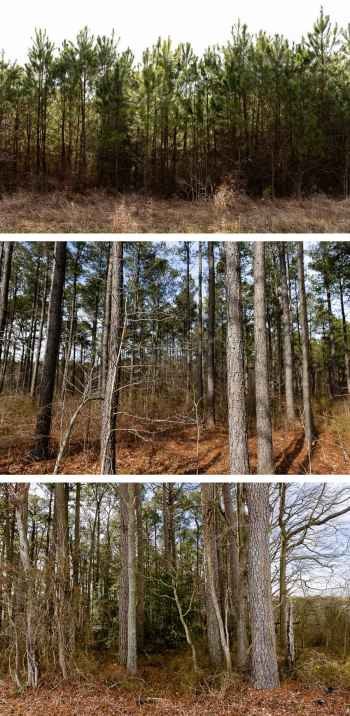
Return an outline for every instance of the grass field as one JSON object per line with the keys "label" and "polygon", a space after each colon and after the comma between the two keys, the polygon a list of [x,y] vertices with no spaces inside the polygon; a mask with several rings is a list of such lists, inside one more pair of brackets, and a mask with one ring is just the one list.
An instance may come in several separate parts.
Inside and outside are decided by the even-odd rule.
{"label": "grass field", "polygon": [[252,199],[244,195],[230,196],[220,190],[214,199],[191,203],[179,198],[164,200],[138,194],[121,195],[114,197],[101,190],[96,190],[83,195],[60,192],[46,194],[32,193],[20,191],[11,195],[3,195],[0,201],[0,232],[9,233],[190,233],[350,233],[350,199],[337,199],[319,195],[301,199]]}

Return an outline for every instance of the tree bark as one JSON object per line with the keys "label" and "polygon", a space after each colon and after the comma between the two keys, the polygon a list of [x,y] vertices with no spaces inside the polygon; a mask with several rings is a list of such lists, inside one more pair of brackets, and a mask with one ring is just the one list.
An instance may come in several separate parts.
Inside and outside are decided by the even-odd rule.
{"label": "tree bark", "polygon": [[137,641],[138,649],[141,650],[144,648],[144,614],[145,610],[144,597],[144,571],[145,567],[144,560],[144,537],[143,530],[142,509],[141,488],[140,483],[135,483],[135,497],[136,513],[137,535]]}
{"label": "tree bark", "polygon": [[268,378],[268,367],[266,337],[265,300],[265,243],[257,240],[254,244],[254,329],[255,351],[255,373],[256,395],[257,438],[258,448],[258,474],[274,474],[274,468],[272,438],[272,433]]}
{"label": "tree bark", "polygon": [[38,687],[40,672],[36,631],[37,627],[35,611],[35,598],[32,569],[27,532],[28,508],[28,499],[30,484],[19,485],[13,499],[19,536],[20,555],[26,582],[26,642],[27,664],[27,682],[28,686]]}
{"label": "tree bark", "polygon": [[286,404],[286,411],[287,419],[291,421],[295,419],[293,395],[293,361],[291,335],[289,303],[287,279],[286,271],[285,252],[285,242],[279,241],[279,253],[282,291],[283,319],[284,347],[285,388]]}
{"label": "tree bark", "polygon": [[128,556],[128,487],[126,483],[119,483],[120,505],[120,579],[119,602],[119,633],[118,664],[127,664],[128,646],[128,616],[129,594]]}
{"label": "tree bark", "polygon": [[342,279],[340,275],[339,280],[339,284],[341,304],[342,319],[343,331],[344,344],[345,364],[345,370],[346,374],[348,397],[350,401],[350,377],[349,356],[347,330],[345,313],[343,296]]}
{"label": "tree bark", "polygon": [[109,340],[111,320],[111,308],[112,286],[112,269],[111,250],[110,248],[107,272],[105,296],[105,305],[102,334],[102,345],[101,368],[101,373],[102,377],[101,382],[101,389],[102,395],[105,395],[108,369],[109,345]]}
{"label": "tree bark", "polygon": [[302,387],[303,403],[304,419],[305,441],[308,445],[310,451],[311,445],[313,441],[317,436],[314,421],[311,403],[310,368],[310,359],[307,312],[304,271],[303,246],[303,242],[299,241],[297,249],[298,273],[300,308],[300,315],[302,335]]}
{"label": "tree bark", "polygon": [[41,314],[40,319],[38,339],[36,355],[32,377],[30,392],[30,396],[34,397],[36,388],[40,358],[42,340],[46,309],[46,302],[48,282],[49,264],[49,249],[47,253],[44,288],[43,292]]}
{"label": "tree bark", "polygon": [[135,494],[134,483],[127,483],[128,505],[127,504],[128,513],[128,578],[129,588],[128,611],[128,638],[127,661],[127,672],[129,676],[137,676],[137,590],[136,567],[135,512]]}
{"label": "tree bark", "polygon": [[55,488],[56,515],[57,523],[57,562],[58,592],[56,598],[56,610],[58,643],[59,661],[63,680],[68,681],[67,655],[68,645],[68,637],[71,625],[68,612],[70,588],[69,549],[68,518],[68,509],[67,490],[68,486],[63,483],[56,483]]}
{"label": "tree bark", "polygon": [[116,416],[118,406],[120,378],[120,360],[122,336],[123,296],[123,241],[114,241],[111,248],[110,259],[112,276],[111,293],[111,320],[107,378],[102,411],[101,442],[101,475],[115,475],[115,438]]}
{"label": "tree bark", "polygon": [[279,686],[279,682],[276,649],[271,587],[271,573],[269,543],[269,485],[265,483],[249,483],[247,492],[249,516],[249,584],[252,640],[252,687],[259,689],[271,689]]}
{"label": "tree bark", "polygon": [[198,407],[201,415],[203,411],[203,378],[203,330],[202,307],[202,242],[199,242],[199,265],[198,288]]}
{"label": "tree bark", "polygon": [[230,465],[231,474],[248,475],[250,471],[248,445],[248,427],[246,401],[244,367],[244,346],[241,289],[239,243],[230,241],[225,243],[226,271],[227,328],[227,375]]}
{"label": "tree bark", "polygon": [[14,241],[7,241],[5,249],[4,266],[2,276],[0,298],[0,364],[1,362],[2,350],[4,339],[5,330],[8,308],[8,297],[11,269],[12,256],[14,244]]}
{"label": "tree bark", "polygon": [[209,241],[208,244],[209,283],[208,290],[208,324],[207,369],[207,397],[208,409],[207,426],[212,428],[215,424],[215,276],[214,257],[213,242]]}
{"label": "tree bark", "polygon": [[65,276],[66,256],[66,242],[59,241],[55,243],[54,260],[51,288],[45,352],[39,402],[39,411],[37,419],[32,455],[35,461],[48,458],[53,399],[57,362],[58,358],[62,318],[62,299]]}
{"label": "tree bark", "polygon": [[216,671],[222,668],[224,655],[227,670],[231,671],[231,658],[229,646],[226,636],[219,603],[219,588],[217,570],[217,563],[215,537],[215,483],[201,483],[201,490],[203,529],[204,556],[205,568],[205,583],[206,605],[207,626],[210,661],[212,670]]}

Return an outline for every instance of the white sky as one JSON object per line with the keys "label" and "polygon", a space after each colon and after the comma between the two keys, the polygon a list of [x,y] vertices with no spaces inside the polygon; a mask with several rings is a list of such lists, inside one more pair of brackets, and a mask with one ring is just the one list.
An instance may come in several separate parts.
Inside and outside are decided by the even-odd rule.
{"label": "white sky", "polygon": [[[174,3],[167,3],[162,0],[136,0],[124,2],[110,2],[106,0],[83,0],[60,0],[59,4],[46,0],[20,0],[9,3],[1,0],[0,48],[4,49],[6,58],[12,61],[17,60],[21,65],[25,62],[35,27],[47,30],[49,38],[59,47],[64,39],[74,40],[78,31],[87,25],[95,36],[104,34],[109,35],[114,27],[116,36],[121,38],[119,47],[121,51],[129,47],[134,53],[136,62],[141,61],[143,50],[157,41],[158,35],[166,39],[170,34],[174,47],[180,42],[191,42],[196,53],[200,56],[208,45],[225,44],[230,37],[231,27],[240,18],[253,34],[263,28],[269,35],[282,34],[291,41],[298,41],[311,30],[320,10],[321,0],[296,0],[292,3],[283,3],[279,0],[254,0],[244,3],[221,0],[214,1],[204,0],[200,3],[192,3],[187,0],[178,0]],[[323,0],[324,12],[331,16],[331,20],[345,28],[350,21],[350,8],[344,0]]]}

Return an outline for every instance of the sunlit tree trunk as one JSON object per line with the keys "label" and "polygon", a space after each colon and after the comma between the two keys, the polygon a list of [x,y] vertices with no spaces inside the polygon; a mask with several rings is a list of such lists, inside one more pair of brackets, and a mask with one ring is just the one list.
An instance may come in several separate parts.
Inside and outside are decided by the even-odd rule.
{"label": "sunlit tree trunk", "polygon": [[271,417],[268,378],[268,366],[266,336],[265,284],[265,243],[257,240],[254,244],[254,330],[255,352],[255,374],[256,396],[257,435],[258,449],[258,474],[274,474],[274,470]]}

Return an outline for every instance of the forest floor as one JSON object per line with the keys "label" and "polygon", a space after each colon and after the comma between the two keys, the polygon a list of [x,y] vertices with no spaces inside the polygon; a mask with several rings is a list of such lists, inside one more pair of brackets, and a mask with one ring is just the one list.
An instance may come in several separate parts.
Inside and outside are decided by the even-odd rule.
{"label": "forest floor", "polygon": [[213,200],[202,200],[193,203],[179,198],[165,200],[140,194],[129,194],[113,197],[103,190],[94,190],[82,195],[66,192],[56,192],[45,194],[21,191],[13,194],[0,196],[0,233],[147,233],[343,233],[350,233],[350,199],[333,198],[320,194],[300,199],[252,199],[243,194],[229,199],[219,192]]}
{"label": "forest floor", "polygon": [[[131,420],[129,416],[121,415],[118,419],[116,458],[116,474],[139,475],[211,475],[230,475],[228,432],[227,427],[219,424],[210,429],[200,428],[197,459],[197,427],[175,424],[165,427],[151,421],[145,425]],[[338,403],[332,414],[331,409],[322,417],[317,415],[318,439],[313,442],[309,457],[301,422],[290,425],[279,420],[273,431],[273,443],[276,474],[301,475],[350,475],[350,419],[348,401]],[[53,420],[51,439],[52,458],[41,462],[32,462],[30,455],[36,416],[36,406],[27,398],[18,396],[11,398],[2,398],[0,405],[0,474],[52,475],[60,444],[61,416],[57,410]],[[100,420],[99,408],[95,405],[95,412],[91,412],[89,440],[86,440],[87,413],[82,414],[72,433],[60,470],[63,475],[99,474],[99,442]],[[251,474],[257,474],[257,438],[254,424],[251,422],[249,440]],[[77,404],[72,400],[67,409],[64,423],[68,422]]]}
{"label": "forest floor", "polygon": [[80,673],[80,678],[72,678],[71,684],[63,684],[58,676],[44,675],[36,691],[30,688],[19,690],[8,677],[0,677],[0,716],[48,716],[131,716],[285,716],[297,713],[301,716],[346,716],[349,712],[349,692],[345,687],[326,688],[316,681],[311,686],[295,680],[282,682],[280,687],[273,690],[253,690],[249,681],[244,683],[234,674],[212,677],[201,674],[195,680],[189,660],[185,657],[180,665],[177,658],[177,672],[159,654],[157,658],[151,656],[148,662],[140,663],[138,678],[130,679],[126,678],[125,668],[109,660],[100,665],[100,676]]}

